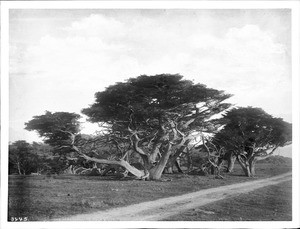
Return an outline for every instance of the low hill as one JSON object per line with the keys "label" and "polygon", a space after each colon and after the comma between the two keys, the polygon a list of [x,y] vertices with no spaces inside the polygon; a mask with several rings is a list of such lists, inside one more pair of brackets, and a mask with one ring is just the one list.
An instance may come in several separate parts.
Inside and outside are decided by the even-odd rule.
{"label": "low hill", "polygon": [[292,163],[292,158],[282,156],[278,155],[274,155],[276,156],[271,156],[261,161],[258,162],[261,163],[265,163],[280,164],[287,164],[291,165]]}

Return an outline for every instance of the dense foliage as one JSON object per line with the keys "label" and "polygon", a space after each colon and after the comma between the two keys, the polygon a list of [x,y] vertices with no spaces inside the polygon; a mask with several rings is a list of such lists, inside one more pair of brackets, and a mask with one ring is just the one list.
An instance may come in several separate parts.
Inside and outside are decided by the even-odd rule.
{"label": "dense foliage", "polygon": [[46,172],[46,171],[51,172],[53,165],[49,162],[51,162],[52,148],[49,146],[41,143],[41,144],[34,142],[31,144],[25,141],[21,140],[13,143],[9,145],[9,174],[16,174],[25,175],[33,173],[37,173]]}
{"label": "dense foliage", "polygon": [[214,142],[225,149],[234,153],[244,169],[246,175],[251,176],[255,174],[254,166],[256,161],[264,159],[272,154],[279,147],[281,147],[291,143],[292,139],[292,124],[286,122],[279,118],[275,118],[268,114],[260,108],[247,107],[245,108],[235,108],[229,111],[224,115],[223,122],[225,124],[224,128],[217,133],[214,137]]}
{"label": "dense foliage", "polygon": [[64,112],[57,112],[53,113],[46,111],[44,115],[34,116],[33,119],[26,123],[25,124],[25,129],[30,131],[34,130],[38,132],[39,135],[45,139],[44,142],[52,146],[59,146],[64,145],[66,141],[69,141],[69,132],[73,133],[77,133],[81,130],[79,129],[80,125],[79,121],[80,115],[74,113]]}
{"label": "dense foliage", "polygon": [[222,102],[231,96],[219,90],[208,88],[202,84],[195,84],[191,81],[187,80],[182,80],[183,76],[179,75],[162,74],[162,75],[147,76],[143,75],[136,78],[132,78],[123,83],[118,83],[109,87],[104,91],[95,93],[96,102],[88,108],[83,109],[82,112],[88,116],[90,122],[103,122],[111,124],[118,122],[118,125],[125,124],[126,128],[130,121],[137,127],[149,129],[150,127],[159,125],[159,120],[163,117],[182,116],[182,121],[188,120],[187,114],[192,115],[196,110],[196,105],[201,115],[197,115],[197,121],[192,124],[194,128],[198,125],[203,126],[204,121],[211,116],[220,112],[228,108],[230,104]]}

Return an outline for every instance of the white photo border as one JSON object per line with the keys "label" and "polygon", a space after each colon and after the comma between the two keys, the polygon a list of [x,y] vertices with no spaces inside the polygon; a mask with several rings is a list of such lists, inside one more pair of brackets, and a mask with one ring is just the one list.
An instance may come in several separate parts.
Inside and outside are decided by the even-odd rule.
{"label": "white photo border", "polygon": [[[299,11],[300,1],[11,1],[1,2],[1,219],[1,228],[28,228],[32,229],[37,228],[109,228],[255,228],[296,228],[300,226],[299,219],[299,208],[300,204],[299,197],[299,180],[300,176],[299,171],[299,129],[300,125],[299,118],[300,114],[299,105],[299,39]],[[169,222],[127,221],[118,222],[102,221],[84,222],[80,221],[72,222],[7,222],[8,196],[8,159],[9,113],[9,45],[9,9],[114,9],[122,9],[224,9],[291,9],[292,13],[292,79],[293,129],[293,143],[292,147],[293,153],[293,220],[291,221],[279,221],[273,222],[265,221],[261,222],[251,221],[229,222],[206,222],[202,221],[194,222],[183,221]]]}

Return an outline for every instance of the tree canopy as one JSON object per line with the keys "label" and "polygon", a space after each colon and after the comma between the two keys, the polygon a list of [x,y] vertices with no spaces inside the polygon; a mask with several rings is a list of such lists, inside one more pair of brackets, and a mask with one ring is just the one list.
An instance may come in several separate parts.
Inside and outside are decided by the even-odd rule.
{"label": "tree canopy", "polygon": [[[275,118],[268,114],[260,108],[247,107],[245,108],[235,108],[227,111],[222,120],[223,124],[225,124],[224,128],[217,133],[214,137],[214,142],[228,151],[232,151],[236,155],[238,160],[241,164],[246,174],[250,176],[255,174],[254,167],[255,161],[264,159],[272,154],[278,148],[290,143],[292,140],[292,124],[286,122],[279,118]],[[251,167],[253,168],[251,172]]]}
{"label": "tree canopy", "polygon": [[15,172],[21,175],[27,175],[33,172],[37,172],[39,165],[39,156],[34,153],[33,152],[33,148],[30,144],[25,141],[21,140],[19,140],[9,145],[9,172],[11,173]]}
{"label": "tree canopy", "polygon": [[183,80],[181,75],[162,74],[151,76],[142,75],[136,78],[130,78],[127,82],[121,83],[117,83],[103,91],[95,94],[96,101],[88,108],[83,109],[82,113],[87,115],[90,122],[103,122],[111,124],[125,125],[127,127],[130,123],[136,127],[143,128],[156,127],[160,125],[159,120],[163,121],[164,118],[178,118],[183,122],[190,119],[190,115],[196,117],[195,113],[198,112],[196,120],[193,121],[194,127],[199,126],[204,126],[203,121],[216,114],[228,108],[230,104],[222,102],[231,96],[219,90],[208,88],[202,84],[195,84],[191,81],[187,80]]}
{"label": "tree canopy", "polygon": [[44,142],[52,146],[60,146],[70,139],[70,133],[77,134],[80,130],[80,124],[78,120],[81,116],[77,114],[73,113],[65,112],[54,112],[46,111],[44,115],[34,116],[33,119],[26,123],[25,124],[25,129],[31,131],[36,130],[39,135],[45,139]]}

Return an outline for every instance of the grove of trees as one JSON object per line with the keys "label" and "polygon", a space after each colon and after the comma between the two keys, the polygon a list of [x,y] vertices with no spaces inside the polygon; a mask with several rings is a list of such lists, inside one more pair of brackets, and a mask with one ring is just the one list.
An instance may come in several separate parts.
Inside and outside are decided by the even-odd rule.
{"label": "grove of trees", "polygon": [[[62,161],[61,166],[65,169],[72,167],[92,168],[108,172],[112,169],[121,171],[124,176],[130,174],[139,179],[154,180],[160,179],[163,173],[167,171],[172,172],[172,168],[176,166],[178,172],[183,172],[180,164],[184,161],[185,168],[188,172],[195,162],[192,156],[196,154],[203,155],[205,159],[201,168],[215,172],[220,176],[220,168],[224,161],[228,163],[227,171],[232,171],[235,158],[239,163],[247,176],[255,175],[255,162],[270,156],[276,148],[292,143],[292,125],[279,118],[275,118],[258,108],[233,108],[226,101],[231,95],[219,90],[213,89],[201,84],[195,84],[191,81],[183,79],[181,75],[162,74],[151,76],[143,75],[108,87],[103,91],[95,93],[95,102],[86,108],[82,109],[82,113],[88,117],[87,121],[99,124],[99,131],[97,135],[84,135],[80,133],[80,114],[65,112],[58,112],[52,113],[47,111],[42,115],[35,116],[25,124],[27,130],[37,132],[51,149],[54,156]],[[24,153],[30,154],[30,146],[19,142],[13,143],[10,149],[10,160],[13,166],[22,174],[28,174],[34,169],[22,170],[23,163],[29,163],[20,159]]]}

